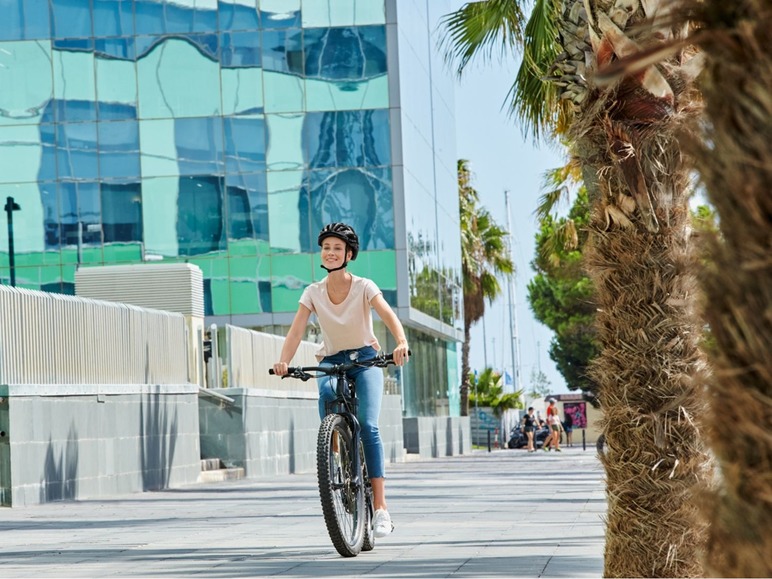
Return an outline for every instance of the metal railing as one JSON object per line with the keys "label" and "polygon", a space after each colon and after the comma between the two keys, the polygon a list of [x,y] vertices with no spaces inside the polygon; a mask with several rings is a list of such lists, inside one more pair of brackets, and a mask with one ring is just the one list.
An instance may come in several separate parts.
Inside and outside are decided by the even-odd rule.
{"label": "metal railing", "polygon": [[[253,388],[261,388],[274,390],[318,392],[315,382],[303,382],[296,380],[283,380],[277,377],[268,375],[268,371],[279,358],[284,341],[284,337],[259,332],[231,325],[225,325],[225,355],[221,354],[226,363],[227,373],[227,383],[228,387]],[[319,362],[314,355],[318,348],[318,344],[302,341],[293,360],[292,365],[315,365]]]}
{"label": "metal railing", "polygon": [[[142,308],[137,306],[10,287],[0,285],[0,384],[182,384],[194,381],[188,362],[198,337],[190,335],[185,318],[182,314]],[[216,386],[251,388],[288,392],[317,393],[315,381],[283,380],[267,373],[279,357],[285,338],[226,324],[222,351],[214,350],[213,360],[222,360],[223,368],[217,363],[216,372],[222,376]],[[302,341],[291,365],[316,365],[317,343]],[[400,394],[400,384],[391,376],[386,376],[385,388],[386,394]]]}
{"label": "metal railing", "polygon": [[135,306],[10,287],[0,285],[0,384],[182,384],[190,382],[188,366],[188,338],[184,316],[180,314],[140,308]]}
{"label": "metal railing", "polygon": [[[279,358],[285,337],[250,330],[226,324],[224,352],[220,354],[224,361],[227,375],[227,385],[231,387],[256,388],[284,391],[297,391],[317,393],[317,385],[315,381],[302,382],[297,380],[283,380],[277,377],[268,375],[268,371]],[[315,356],[320,344],[307,341],[302,341],[290,365],[297,366],[317,365],[319,362]],[[385,373],[384,380],[384,394],[401,395],[401,385],[396,377]]]}

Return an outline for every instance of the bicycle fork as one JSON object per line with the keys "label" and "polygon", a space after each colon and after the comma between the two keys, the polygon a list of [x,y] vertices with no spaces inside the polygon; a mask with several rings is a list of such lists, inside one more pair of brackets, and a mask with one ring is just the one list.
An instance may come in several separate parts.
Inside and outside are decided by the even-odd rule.
{"label": "bicycle fork", "polygon": [[360,454],[360,443],[361,437],[360,432],[361,428],[357,418],[349,412],[341,413],[349,423],[352,428],[352,449],[354,454],[352,464],[353,464],[352,483],[354,488],[358,488],[362,483],[362,468],[361,462],[362,458]]}
{"label": "bicycle fork", "polygon": [[351,474],[352,485],[356,490],[362,483],[362,468],[360,452],[361,430],[361,426],[356,415],[357,409],[357,401],[351,399],[351,392],[349,383],[344,378],[339,378],[336,387],[337,398],[333,401],[326,403],[326,414],[339,414],[346,420],[352,432],[352,443],[351,443],[353,454],[352,460],[353,470]]}

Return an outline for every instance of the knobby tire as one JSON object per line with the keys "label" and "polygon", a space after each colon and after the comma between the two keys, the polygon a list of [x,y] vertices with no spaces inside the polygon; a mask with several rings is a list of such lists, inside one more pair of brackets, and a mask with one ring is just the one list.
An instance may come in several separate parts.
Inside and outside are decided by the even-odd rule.
{"label": "knobby tire", "polygon": [[[366,512],[364,482],[360,476],[360,485],[353,485],[352,434],[348,424],[340,414],[330,414],[323,420],[319,431],[317,449],[317,465],[318,483],[323,514],[329,535],[334,546],[340,555],[347,557],[357,556],[362,549],[365,541],[365,527],[368,523]],[[335,460],[335,447],[340,460]],[[337,445],[332,441],[337,439]]]}

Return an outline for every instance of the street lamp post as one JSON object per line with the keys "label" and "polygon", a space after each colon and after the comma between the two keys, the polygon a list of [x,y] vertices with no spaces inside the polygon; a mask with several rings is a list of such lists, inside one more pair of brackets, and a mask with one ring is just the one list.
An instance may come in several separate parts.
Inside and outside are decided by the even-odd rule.
{"label": "street lamp post", "polygon": [[14,237],[13,230],[13,212],[21,209],[20,205],[15,202],[13,197],[7,196],[4,208],[7,214],[8,241],[9,253],[10,279],[10,284],[13,288],[16,284],[15,265]]}

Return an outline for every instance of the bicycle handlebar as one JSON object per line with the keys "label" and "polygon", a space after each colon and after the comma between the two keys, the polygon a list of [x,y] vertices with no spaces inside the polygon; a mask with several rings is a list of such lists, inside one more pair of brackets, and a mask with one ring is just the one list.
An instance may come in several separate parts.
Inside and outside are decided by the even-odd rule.
{"label": "bicycle handlebar", "polygon": [[[280,378],[291,377],[306,381],[319,375],[336,375],[344,373],[350,369],[357,367],[385,367],[394,363],[393,358],[393,353],[362,361],[354,361],[342,364],[327,366],[288,367],[288,372]],[[269,375],[275,375],[274,369],[269,369]],[[408,350],[408,356],[412,355],[412,351]],[[317,375],[309,374],[309,372],[314,372],[318,373]]]}

